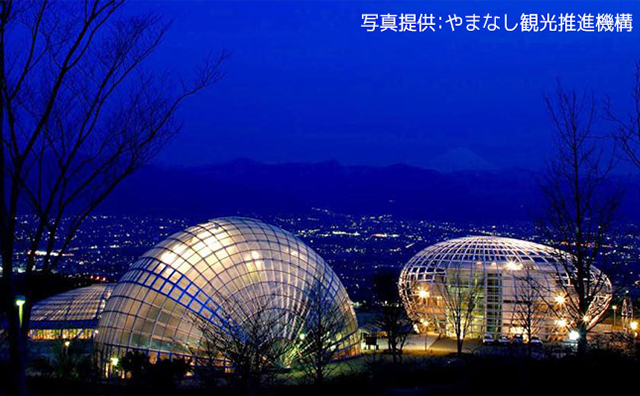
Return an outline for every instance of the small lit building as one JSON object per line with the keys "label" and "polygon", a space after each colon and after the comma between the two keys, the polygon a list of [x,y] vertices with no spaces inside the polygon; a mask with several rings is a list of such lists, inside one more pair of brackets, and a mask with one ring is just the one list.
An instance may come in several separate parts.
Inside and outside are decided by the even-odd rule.
{"label": "small lit building", "polygon": [[91,286],[75,289],[52,296],[37,303],[32,308],[30,324],[30,339],[35,340],[78,339],[90,339],[94,337],[100,316],[110,295],[116,284],[96,284]]}
{"label": "small lit building", "polygon": [[576,324],[576,320],[583,320],[589,328],[594,326],[607,308],[612,298],[612,287],[609,278],[595,267],[591,268],[591,285],[597,293],[585,317],[577,319],[575,303],[577,299],[570,282],[571,255],[551,247],[526,241],[492,236],[473,236],[445,241],[426,248],[417,254],[404,266],[399,279],[399,292],[408,314],[417,324],[419,331],[432,330],[448,336],[455,336],[456,329],[462,329],[465,337],[479,337],[488,332],[494,336],[521,334],[525,337],[530,333],[544,339],[565,337]]}

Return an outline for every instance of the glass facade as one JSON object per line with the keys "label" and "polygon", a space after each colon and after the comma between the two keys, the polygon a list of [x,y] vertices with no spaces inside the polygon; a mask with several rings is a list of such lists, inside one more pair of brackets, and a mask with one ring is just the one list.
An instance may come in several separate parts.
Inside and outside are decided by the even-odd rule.
{"label": "glass facade", "polygon": [[79,288],[58,294],[34,304],[31,314],[30,327],[30,338],[36,340],[46,340],[63,338],[68,339],[89,339],[93,337],[100,316],[115,285],[111,284],[98,284],[87,287]]}
{"label": "glass facade", "polygon": [[215,324],[229,322],[242,323],[253,315],[266,300],[283,312],[279,330],[283,339],[295,340],[304,330],[306,300],[311,287],[319,282],[332,298],[344,321],[339,356],[357,354],[357,323],[351,303],[345,289],[334,272],[320,256],[289,232],[253,219],[232,217],[215,219],[189,228],[173,235],[158,244],[139,258],[121,278],[107,304],[98,326],[96,349],[104,361],[123,355],[130,350],[146,351],[152,360],[177,356],[193,356],[201,345],[202,335],[194,315]]}
{"label": "glass facade", "polygon": [[[461,319],[467,336],[476,337],[485,333],[498,334],[532,334],[547,339],[554,337],[563,338],[578,319],[572,309],[572,302],[577,302],[566,269],[571,256],[547,246],[520,240],[488,236],[479,236],[455,239],[436,244],[423,250],[413,257],[403,268],[399,281],[399,289],[403,303],[410,317],[419,323],[418,328],[422,331],[430,329],[449,336],[455,336],[456,319]],[[608,278],[596,268],[591,267],[591,283],[598,289],[584,319],[589,327],[595,325],[610,303],[612,296],[612,287]]]}

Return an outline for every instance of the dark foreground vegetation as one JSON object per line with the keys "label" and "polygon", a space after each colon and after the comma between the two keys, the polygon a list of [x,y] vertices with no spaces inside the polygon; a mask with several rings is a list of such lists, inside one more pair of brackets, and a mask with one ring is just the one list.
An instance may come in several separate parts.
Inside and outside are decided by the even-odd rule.
{"label": "dark foreground vegetation", "polygon": [[[320,386],[311,384],[301,372],[280,373],[277,379],[252,391],[251,395],[332,395],[490,395],[524,395],[535,394],[546,395],[587,394],[623,392],[634,392],[640,372],[640,360],[638,354],[624,354],[601,350],[589,352],[584,358],[570,356],[559,359],[531,359],[509,356],[447,355],[443,356],[407,355],[399,362],[394,363],[388,355],[365,355],[340,364],[340,369]],[[138,379],[104,381],[98,379],[97,373],[70,371],[71,375],[63,375],[52,373],[29,376],[30,395],[135,395],[158,394],[187,395],[236,395],[244,393],[237,388],[232,375],[222,374],[214,380],[202,381],[202,376],[198,374],[182,377],[176,374],[183,369],[180,365],[162,364],[162,367],[147,367],[144,373],[138,373]],[[588,378],[578,382],[576,378]]]}

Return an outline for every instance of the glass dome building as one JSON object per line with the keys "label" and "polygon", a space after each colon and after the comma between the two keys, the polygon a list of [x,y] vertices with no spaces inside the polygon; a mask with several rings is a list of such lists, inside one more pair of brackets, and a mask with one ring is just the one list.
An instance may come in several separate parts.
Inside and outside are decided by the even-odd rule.
{"label": "glass dome building", "polygon": [[282,340],[298,340],[305,330],[306,308],[311,289],[319,283],[333,303],[334,310],[342,316],[342,327],[337,345],[336,356],[346,357],[358,353],[357,322],[351,303],[344,287],[334,272],[320,256],[292,234],[277,227],[248,218],[231,217],[215,219],[186,229],[167,238],[141,256],[121,278],[107,303],[99,324],[95,349],[105,363],[132,350],[147,352],[152,360],[163,358],[197,356],[203,343],[202,329],[196,321],[203,319],[218,327],[231,323],[241,324],[250,319],[265,302],[269,302],[269,307],[283,313],[277,327]]}
{"label": "glass dome building", "polygon": [[89,339],[93,338],[100,316],[113,289],[116,284],[98,284],[75,289],[52,296],[35,304],[32,309],[30,321],[30,338],[34,340],[73,339]]}
{"label": "glass dome building", "polygon": [[[478,337],[487,332],[495,336],[509,334],[536,335],[544,339],[554,337],[563,338],[576,322],[574,305],[575,295],[569,282],[571,278],[566,271],[569,255],[547,246],[526,241],[492,236],[474,236],[450,240],[428,247],[417,254],[404,266],[399,279],[399,292],[410,319],[417,321],[419,331],[432,330],[448,336],[455,336],[456,325],[468,337]],[[612,296],[612,287],[608,277],[592,266],[591,273],[592,285],[598,285],[597,293],[584,319],[589,327],[595,325],[610,303]]]}

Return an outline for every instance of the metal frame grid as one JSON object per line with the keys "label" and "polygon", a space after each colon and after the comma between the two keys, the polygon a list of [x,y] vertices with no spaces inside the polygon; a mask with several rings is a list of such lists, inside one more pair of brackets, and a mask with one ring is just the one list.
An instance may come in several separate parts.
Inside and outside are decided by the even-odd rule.
{"label": "metal frame grid", "polygon": [[216,324],[231,321],[241,323],[251,317],[266,299],[271,299],[270,305],[283,311],[281,335],[284,339],[295,340],[304,329],[305,301],[314,282],[320,281],[335,301],[344,318],[344,329],[338,356],[357,354],[357,321],[347,293],[337,276],[324,260],[295,236],[279,228],[248,218],[230,217],[216,219],[192,227],[168,237],[139,258],[121,278],[108,302],[99,324],[96,349],[104,361],[124,354],[129,350],[144,350],[154,359],[176,356],[192,356],[197,353],[201,340],[201,333],[192,315],[197,315]]}
{"label": "metal frame grid", "polygon": [[79,288],[55,295],[34,304],[31,314],[30,323],[31,330],[30,335],[32,339],[81,338],[91,338],[98,323],[99,318],[116,284],[97,284],[91,286]]}
{"label": "metal frame grid", "polygon": [[[569,278],[564,270],[562,255],[568,255],[550,247],[522,240],[489,236],[473,236],[445,241],[429,247],[416,254],[402,269],[398,285],[401,298],[410,318],[417,321],[420,332],[430,329],[449,336],[455,336],[451,323],[451,305],[444,301],[443,287],[451,287],[453,278],[468,280],[468,287],[479,280],[483,283],[468,326],[467,337],[477,337],[485,333],[500,334],[524,334],[523,319],[519,304],[532,303],[532,299],[523,301],[523,295],[534,289],[539,303],[534,314],[529,316],[527,325],[532,328],[532,333],[546,339],[553,337],[562,338],[575,323],[568,309],[562,306],[564,298],[571,298],[571,288],[568,284]],[[606,310],[612,298],[612,287],[608,278],[596,268],[592,268],[591,279],[603,279],[603,286],[588,311],[588,326],[595,325]]]}

